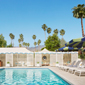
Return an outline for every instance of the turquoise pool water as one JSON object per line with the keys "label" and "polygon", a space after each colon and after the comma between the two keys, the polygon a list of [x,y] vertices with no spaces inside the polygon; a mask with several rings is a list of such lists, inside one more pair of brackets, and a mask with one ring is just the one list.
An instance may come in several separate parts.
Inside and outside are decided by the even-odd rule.
{"label": "turquoise pool water", "polygon": [[57,75],[55,73],[48,69],[2,69],[4,70],[0,70],[0,85],[70,85],[70,84]]}

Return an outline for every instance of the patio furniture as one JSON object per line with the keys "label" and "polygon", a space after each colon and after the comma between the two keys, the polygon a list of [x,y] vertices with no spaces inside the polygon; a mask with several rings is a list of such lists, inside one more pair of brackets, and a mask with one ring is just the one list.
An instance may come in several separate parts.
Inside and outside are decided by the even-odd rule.
{"label": "patio furniture", "polygon": [[[66,66],[63,67],[63,70],[68,71],[69,69],[72,70],[71,67],[73,67],[75,69],[74,67],[78,67],[79,64],[81,61],[77,61],[76,64],[75,64],[75,61],[72,63],[72,65]],[[75,64],[75,65],[74,64]],[[72,72],[73,72],[73,71]]]}
{"label": "patio furniture", "polygon": [[62,70],[68,71],[66,70],[70,69],[68,68],[74,65],[75,61],[72,61],[74,62],[70,65],[66,66],[60,66],[59,68]]}
{"label": "patio furniture", "polygon": [[22,62],[22,66],[26,65],[24,64],[26,63]]}
{"label": "patio furniture", "polygon": [[78,73],[80,75],[78,76],[85,75],[85,68],[81,68],[79,69],[75,69],[75,70],[74,74]]}
{"label": "patio furniture", "polygon": [[33,63],[31,62],[27,62],[27,66],[33,66]]}
{"label": "patio furniture", "polygon": [[69,72],[74,73],[76,69],[82,68],[83,67],[83,64],[81,68],[81,65],[79,65],[83,62],[78,63],[80,62],[76,63],[79,64],[74,66],[76,67],[73,67],[69,68]]}

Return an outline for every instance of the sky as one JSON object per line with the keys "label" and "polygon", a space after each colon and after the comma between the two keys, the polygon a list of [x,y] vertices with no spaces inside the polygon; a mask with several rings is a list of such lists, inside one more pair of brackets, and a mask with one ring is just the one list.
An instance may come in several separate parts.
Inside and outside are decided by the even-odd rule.
{"label": "sky", "polygon": [[[54,29],[58,29],[60,31],[62,29],[66,30],[65,31],[65,35],[62,37],[67,41],[65,42],[69,42],[72,39],[78,38],[82,37],[81,23],[81,19],[77,19],[73,17],[72,9],[73,7],[78,5],[79,4],[85,4],[85,0],[0,0],[0,34],[3,34],[4,37],[7,42],[7,46],[8,45],[11,43],[11,38],[10,40],[9,34],[11,33],[15,35],[14,44],[14,46],[19,46],[18,39],[19,39],[19,35],[22,33],[24,37],[24,42],[29,43],[30,43],[30,47],[33,47],[34,45],[34,40],[32,38],[33,35],[36,35],[36,43],[40,38],[41,42],[41,45],[44,45],[45,37],[44,32],[42,28],[42,25],[45,24],[52,29],[51,36],[53,33]],[[85,31],[85,19],[83,19],[83,23],[84,29]],[[62,36],[59,34],[61,33],[58,33],[58,36],[61,40]],[[46,32],[46,37],[48,37],[48,35]]]}

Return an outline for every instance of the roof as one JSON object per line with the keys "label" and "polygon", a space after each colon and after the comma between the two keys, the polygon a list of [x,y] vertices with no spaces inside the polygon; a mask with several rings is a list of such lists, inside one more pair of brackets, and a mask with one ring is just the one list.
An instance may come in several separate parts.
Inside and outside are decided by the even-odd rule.
{"label": "roof", "polygon": [[44,53],[44,54],[48,53],[48,54],[52,53],[56,53],[57,52],[49,51],[45,48],[46,49],[41,50],[43,51],[35,52],[36,53]]}
{"label": "roof", "polygon": [[0,54],[4,53],[2,54],[10,53],[8,54],[12,53],[15,54],[16,53],[21,54],[19,53],[25,54],[25,53],[29,54],[30,53],[34,53],[30,51],[25,48],[19,47],[21,48],[0,48]]}

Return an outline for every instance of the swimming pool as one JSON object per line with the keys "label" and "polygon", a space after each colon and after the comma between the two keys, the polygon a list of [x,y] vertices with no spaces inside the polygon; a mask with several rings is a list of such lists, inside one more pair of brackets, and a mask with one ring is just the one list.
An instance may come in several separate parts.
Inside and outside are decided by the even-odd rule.
{"label": "swimming pool", "polygon": [[4,69],[0,70],[0,85],[70,85],[70,84],[57,75],[55,73],[48,69],[43,69],[45,68],[41,69],[17,69],[13,68],[15,69]]}

